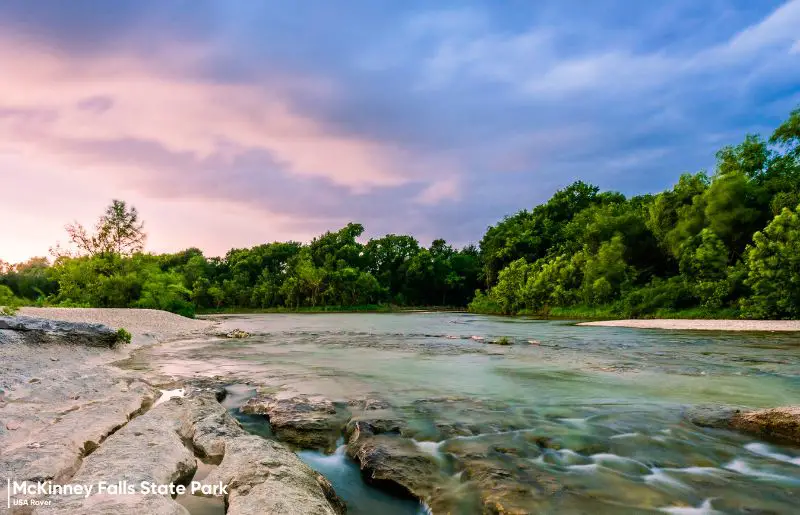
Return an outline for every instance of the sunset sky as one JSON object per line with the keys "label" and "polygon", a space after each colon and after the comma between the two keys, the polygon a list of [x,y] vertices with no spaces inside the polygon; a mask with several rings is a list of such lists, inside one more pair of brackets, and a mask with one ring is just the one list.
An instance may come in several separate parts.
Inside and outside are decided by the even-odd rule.
{"label": "sunset sky", "polygon": [[0,13],[0,259],[13,262],[44,254],[64,235],[64,224],[76,219],[90,226],[113,197],[137,205],[149,231],[148,251],[174,251],[197,245],[209,255],[273,240],[305,239],[355,220],[365,224],[368,236],[410,232],[425,243],[438,236],[460,245],[479,240],[485,229],[504,215],[537,204],[577,178],[629,194],[664,190],[683,172],[712,167],[717,148],[740,141],[747,132],[767,134],[800,104],[800,0],[554,1],[203,1],[53,1],[3,0]]}

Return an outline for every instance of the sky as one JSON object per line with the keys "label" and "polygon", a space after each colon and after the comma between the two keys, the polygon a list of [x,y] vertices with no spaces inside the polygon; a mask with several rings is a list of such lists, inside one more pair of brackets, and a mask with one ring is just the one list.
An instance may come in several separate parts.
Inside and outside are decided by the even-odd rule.
{"label": "sky", "polygon": [[64,225],[75,220],[91,226],[112,198],[124,199],[139,209],[149,235],[147,251],[162,252],[197,246],[210,256],[223,255],[228,249],[287,239],[302,241],[355,220],[367,226],[366,237],[394,233],[412,234],[425,243],[440,237],[458,245],[479,241],[486,228],[506,215],[545,201],[554,191],[578,179],[630,195],[665,190],[684,172],[714,168],[714,151],[751,133],[769,134],[800,102],[800,0],[679,0],[658,3],[635,0],[450,1],[320,0],[237,2],[222,0],[70,0],[4,0],[0,5],[0,259],[15,263],[42,254],[65,237]]}

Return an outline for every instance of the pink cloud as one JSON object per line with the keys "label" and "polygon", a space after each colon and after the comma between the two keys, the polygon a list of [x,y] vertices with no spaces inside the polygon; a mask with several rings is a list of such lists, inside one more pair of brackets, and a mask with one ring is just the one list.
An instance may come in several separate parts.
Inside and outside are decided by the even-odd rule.
{"label": "pink cloud", "polygon": [[[324,178],[357,192],[364,192],[376,187],[396,186],[409,181],[409,167],[397,164],[409,161],[403,150],[383,143],[335,132],[311,117],[293,112],[277,87],[267,84],[242,84],[216,83],[188,77],[166,67],[164,63],[193,59],[193,51],[182,51],[159,63],[151,63],[132,56],[120,55],[76,59],[35,46],[0,39],[0,62],[17,72],[0,75],[0,137],[3,147],[17,150],[22,146],[33,146],[39,154],[53,151],[63,154],[71,142],[90,141],[98,142],[131,139],[154,142],[171,152],[190,153],[200,159],[227,153],[231,159],[247,150],[264,150],[285,165],[288,172],[299,176]],[[280,85],[293,82],[324,95],[335,95],[334,87],[304,78],[286,77],[277,72],[271,80]],[[76,156],[81,164],[128,168],[128,163],[95,163],[90,155]],[[3,111],[17,115],[2,116]]]}

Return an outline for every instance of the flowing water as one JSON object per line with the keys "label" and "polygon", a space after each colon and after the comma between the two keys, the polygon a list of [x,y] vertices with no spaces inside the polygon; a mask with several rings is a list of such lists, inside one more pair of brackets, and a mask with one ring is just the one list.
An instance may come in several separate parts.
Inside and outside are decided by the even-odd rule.
{"label": "flowing water", "polygon": [[[265,385],[298,393],[323,395],[338,403],[367,396],[387,399],[408,423],[417,447],[440,460],[443,473],[451,478],[446,487],[464,513],[479,511],[480,488],[463,478],[459,459],[476,455],[507,471],[507,479],[520,487],[521,496],[534,496],[537,513],[800,513],[800,449],[777,446],[728,431],[698,428],[682,419],[684,407],[699,404],[729,404],[757,408],[800,403],[800,335],[685,332],[575,326],[571,323],[444,313],[400,314],[245,315],[218,318],[223,332],[237,327],[253,334],[250,338],[197,340],[148,349],[135,358],[164,374],[225,377],[230,383]],[[339,448],[331,455],[305,450],[298,453],[308,464],[328,477],[353,513],[418,513],[424,509],[415,502],[395,498],[361,482],[358,467]],[[242,419],[249,430],[270,437],[269,426],[263,418]],[[233,411],[254,389],[240,385],[227,400]],[[503,336],[514,344],[503,346],[485,343]]]}

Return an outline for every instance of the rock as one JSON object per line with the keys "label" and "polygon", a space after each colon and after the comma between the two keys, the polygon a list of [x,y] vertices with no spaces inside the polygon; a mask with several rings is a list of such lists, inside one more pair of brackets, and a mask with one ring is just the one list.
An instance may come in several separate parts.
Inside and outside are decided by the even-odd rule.
{"label": "rock", "polygon": [[370,397],[352,400],[348,402],[348,406],[364,411],[371,411],[391,409],[391,405],[389,402],[382,399]]}
{"label": "rock", "polygon": [[730,428],[732,419],[743,410],[724,406],[704,405],[690,407],[686,410],[684,416],[693,423],[701,427],[724,428]]}
{"label": "rock", "polygon": [[224,335],[228,338],[232,338],[239,339],[247,338],[251,336],[248,332],[239,329],[235,329]]}
{"label": "rock", "polygon": [[242,413],[267,416],[273,431],[277,438],[302,448],[321,449],[330,452],[334,450],[336,441],[347,417],[346,413],[339,414],[331,401],[321,396],[296,395],[289,397],[267,396],[259,396],[251,399],[240,408]]}
{"label": "rock", "polygon": [[5,426],[8,430],[12,431],[16,430],[20,428],[22,424],[18,421],[8,421]]}
{"label": "rock", "polygon": [[181,424],[180,433],[183,438],[191,441],[197,454],[213,463],[218,463],[222,460],[225,453],[225,446],[228,439],[233,438],[247,434],[240,425],[217,400],[215,392],[201,392],[193,396],[183,400],[179,403],[185,407],[181,414]]}
{"label": "rock", "polygon": [[116,331],[102,324],[94,324],[41,319],[32,317],[22,316],[4,317],[0,316],[0,330],[6,330],[15,332],[20,335],[25,343],[34,344],[54,343],[95,347],[112,348],[117,342],[117,335]]}
{"label": "rock", "polygon": [[533,465],[529,460],[506,454],[503,460],[492,459],[488,456],[472,455],[464,457],[457,462],[463,472],[462,479],[474,484],[479,496],[483,513],[518,515],[544,512],[548,503],[563,490],[560,479]]}
{"label": "rock", "polygon": [[210,473],[203,483],[213,485],[219,482],[228,486],[228,494],[226,502],[228,515],[258,515],[262,514],[289,515],[333,515],[345,513],[345,505],[336,495],[328,481],[302,462],[294,453],[279,443],[251,435],[227,439],[225,456],[219,466]]}
{"label": "rock", "polygon": [[[174,400],[156,407],[145,414],[136,418],[109,437],[98,449],[85,459],[76,474],[69,481],[73,483],[97,484],[101,481],[113,483],[124,481],[137,487],[144,481],[160,485],[189,481],[196,469],[196,461],[194,455],[184,444],[179,433],[181,425],[175,411],[181,409],[180,403]],[[83,496],[60,498],[53,502],[53,512],[74,514],[105,513],[145,513],[182,514],[187,512],[170,498],[169,494],[163,495],[94,495],[87,498]]]}
{"label": "rock", "polygon": [[398,436],[376,435],[364,430],[359,430],[357,425],[357,430],[352,433],[347,448],[347,454],[360,465],[363,478],[369,483],[398,496],[414,498],[429,503],[438,485],[442,480],[439,463],[430,455],[420,450],[411,440]]}
{"label": "rock", "polygon": [[362,435],[395,434],[400,435],[406,426],[402,420],[391,418],[354,418],[350,419],[345,428],[345,435],[348,441],[354,438],[358,438]]}
{"label": "rock", "polygon": [[735,430],[779,443],[800,445],[800,405],[759,410],[745,410],[721,406],[698,406],[690,408],[685,412],[685,416],[693,423],[700,426]]}
{"label": "rock", "polygon": [[83,404],[76,404],[58,413],[56,417],[39,429],[35,429],[28,438],[37,442],[39,446],[29,446],[26,440],[10,442],[0,457],[0,476],[16,477],[22,480],[62,482],[72,476],[79,469],[83,457],[90,454],[113,433],[152,405],[154,396],[152,388],[140,382],[132,382],[124,393],[112,388],[106,393],[107,397]]}

